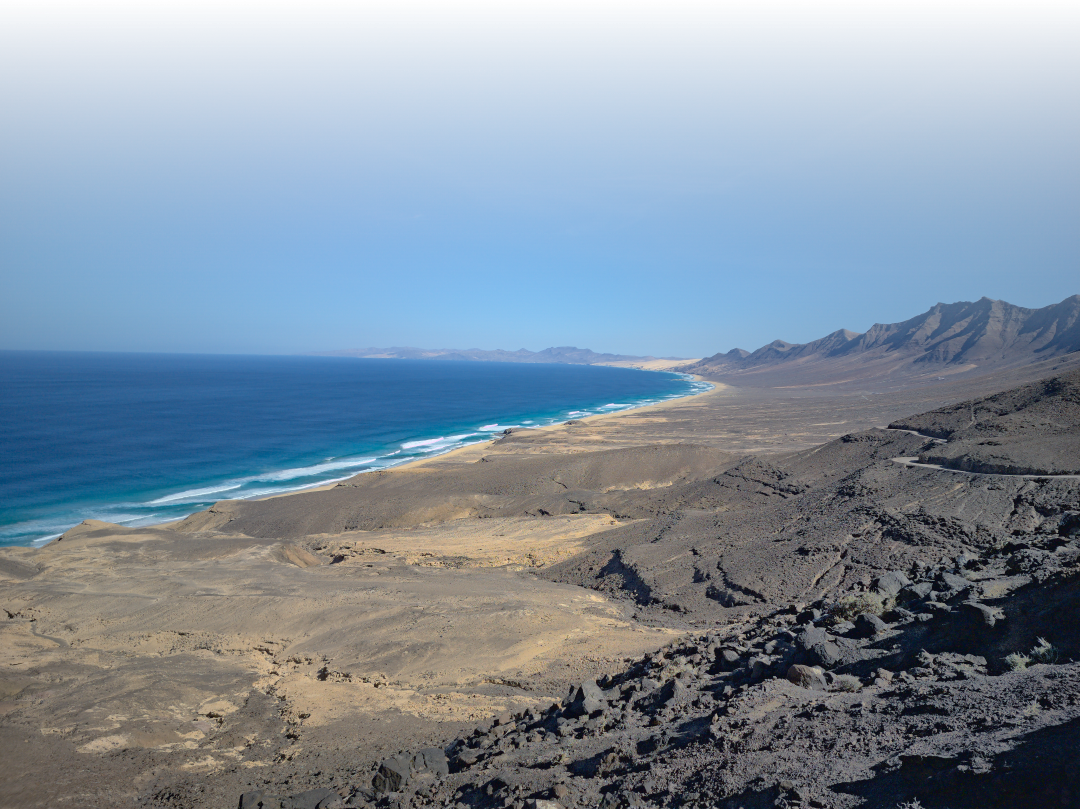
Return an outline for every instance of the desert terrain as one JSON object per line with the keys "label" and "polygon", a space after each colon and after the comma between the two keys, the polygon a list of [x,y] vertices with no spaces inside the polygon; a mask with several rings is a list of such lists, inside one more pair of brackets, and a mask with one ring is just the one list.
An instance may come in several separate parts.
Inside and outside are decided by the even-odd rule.
{"label": "desert terrain", "polygon": [[544,429],[511,431],[495,440],[403,468],[357,476],[330,488],[260,501],[223,501],[178,523],[138,530],[88,521],[43,548],[0,551],[0,750],[0,805],[13,807],[434,806],[682,806],[895,806],[917,798],[925,806],[1063,806],[1079,804],[1080,642],[1075,622],[1080,571],[1080,481],[1074,476],[1080,411],[1075,354],[1021,366],[878,388],[872,383],[755,387],[722,382],[706,395]]}

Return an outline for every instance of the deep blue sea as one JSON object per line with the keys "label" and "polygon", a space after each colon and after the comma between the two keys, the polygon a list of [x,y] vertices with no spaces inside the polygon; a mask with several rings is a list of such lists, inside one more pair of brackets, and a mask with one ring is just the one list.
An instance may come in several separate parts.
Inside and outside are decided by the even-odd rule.
{"label": "deep blue sea", "polygon": [[38,545],[89,517],[132,526],[178,519],[222,499],[257,498],[319,485],[482,441],[509,426],[539,426],[596,413],[611,412],[693,393],[709,387],[683,375],[594,366],[305,357],[28,352],[0,351],[0,545]]}

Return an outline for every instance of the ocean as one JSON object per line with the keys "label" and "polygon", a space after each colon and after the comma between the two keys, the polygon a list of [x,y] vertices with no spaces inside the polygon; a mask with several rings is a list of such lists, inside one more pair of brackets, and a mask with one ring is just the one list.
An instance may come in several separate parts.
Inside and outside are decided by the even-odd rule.
{"label": "ocean", "polygon": [[178,519],[223,499],[256,498],[309,488],[486,440],[509,426],[540,426],[598,413],[612,412],[691,394],[710,387],[685,375],[596,366],[306,357],[0,351],[0,545],[40,545],[89,517],[132,527]]}

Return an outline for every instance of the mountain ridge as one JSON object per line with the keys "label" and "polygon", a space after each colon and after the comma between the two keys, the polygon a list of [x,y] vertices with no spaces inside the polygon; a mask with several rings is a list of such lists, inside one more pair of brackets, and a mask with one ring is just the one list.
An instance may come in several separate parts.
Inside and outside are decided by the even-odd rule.
{"label": "mountain ridge", "polygon": [[737,348],[708,357],[681,370],[717,377],[736,378],[744,384],[756,381],[762,384],[804,384],[814,379],[822,384],[874,379],[994,371],[1018,367],[1080,351],[1080,295],[1073,295],[1058,303],[1034,310],[985,297],[974,302],[938,303],[924,313],[899,323],[875,324],[863,334],[841,329],[811,342],[799,344],[776,340],[752,352]]}

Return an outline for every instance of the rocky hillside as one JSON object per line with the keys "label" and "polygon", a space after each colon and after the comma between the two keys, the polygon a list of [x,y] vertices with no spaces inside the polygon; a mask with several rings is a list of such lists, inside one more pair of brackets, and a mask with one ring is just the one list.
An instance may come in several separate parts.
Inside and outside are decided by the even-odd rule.
{"label": "rocky hillside", "polygon": [[971,303],[937,304],[925,313],[898,324],[876,324],[863,334],[840,330],[807,344],[793,344],[778,340],[751,352],[740,349],[714,355],[690,366],[686,370],[742,384],[784,384],[920,377],[925,378],[969,372],[983,373],[1022,366],[1080,351],[1080,295],[1074,295],[1059,303],[1039,309],[1029,309],[987,298]]}
{"label": "rocky hillside", "polygon": [[920,455],[919,461],[972,472],[1047,475],[1080,474],[1080,371],[894,422],[890,427],[911,430],[943,440]]}

